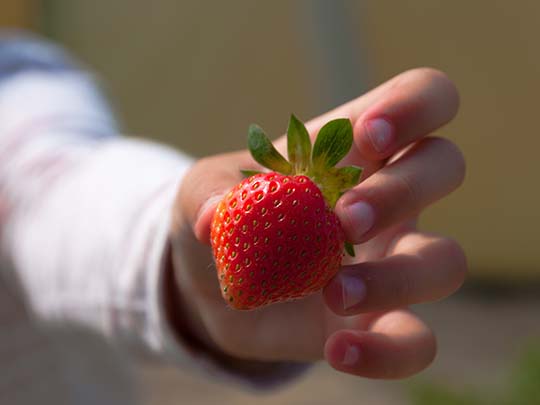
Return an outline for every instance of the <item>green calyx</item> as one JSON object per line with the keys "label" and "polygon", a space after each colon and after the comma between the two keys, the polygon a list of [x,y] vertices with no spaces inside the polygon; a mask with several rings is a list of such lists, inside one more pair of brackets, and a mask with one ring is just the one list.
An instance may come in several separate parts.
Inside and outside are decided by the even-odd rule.
{"label": "green calyx", "polygon": [[[273,171],[286,175],[306,175],[318,186],[328,206],[334,208],[339,198],[349,189],[358,184],[362,172],[362,168],[355,166],[335,167],[349,152],[353,142],[353,132],[351,123],[349,119],[336,119],[329,122],[320,129],[313,147],[307,130],[302,122],[292,114],[287,131],[287,144],[288,160],[277,151],[268,137],[260,127],[254,124],[249,127],[248,136],[248,147],[254,160],[263,166]],[[345,242],[345,250],[350,256],[354,256],[354,246],[349,242]],[[261,172],[252,170],[242,170],[243,174],[248,177]]]}
{"label": "green calyx", "polygon": [[[255,161],[273,171],[286,175],[306,175],[316,183],[329,207],[334,208],[338,199],[349,189],[358,184],[363,169],[356,166],[334,167],[348,154],[353,142],[353,132],[351,123],[349,119],[336,119],[329,122],[320,129],[313,147],[307,130],[302,122],[291,114],[287,132],[287,143],[288,161],[277,151],[268,137],[260,127],[254,124],[249,127],[248,136],[248,148]],[[243,175],[250,176],[260,172],[249,170],[242,170]]]}

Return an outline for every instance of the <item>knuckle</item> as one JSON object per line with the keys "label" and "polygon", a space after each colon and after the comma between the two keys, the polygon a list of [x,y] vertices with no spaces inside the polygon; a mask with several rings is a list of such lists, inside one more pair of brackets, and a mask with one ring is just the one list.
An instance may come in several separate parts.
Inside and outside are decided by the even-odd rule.
{"label": "knuckle", "polygon": [[[395,176],[395,182],[394,187],[396,191],[396,195],[399,197],[394,201],[402,201],[398,203],[401,207],[406,208],[409,212],[411,207],[417,207],[421,202],[421,194],[420,185],[409,176],[403,174]],[[407,204],[403,204],[404,201]]]}
{"label": "knuckle", "polygon": [[448,169],[445,172],[452,176],[451,180],[449,183],[452,187],[454,189],[460,186],[465,181],[466,167],[466,161],[462,152],[456,144],[447,138],[437,137],[427,137],[421,142],[426,146],[430,148],[434,151],[433,155],[444,159],[445,165]]}
{"label": "knuckle", "polygon": [[412,297],[414,293],[414,284],[410,272],[404,270],[395,272],[395,276],[392,288],[391,289],[395,308],[396,307],[409,304]]}
{"label": "knuckle", "polygon": [[451,293],[460,288],[464,282],[467,276],[468,268],[466,256],[463,250],[457,241],[449,238],[443,239],[443,247],[447,260],[448,266],[450,266],[450,282],[447,284]]}
{"label": "knuckle", "polygon": [[216,158],[213,156],[206,156],[208,157],[203,157],[197,160],[192,167],[192,172],[197,173],[202,171],[202,172],[206,171],[208,167],[212,167]]}
{"label": "knuckle", "polygon": [[455,116],[459,108],[460,100],[459,92],[455,84],[446,73],[437,69],[430,67],[420,67],[408,71],[411,80],[420,82],[427,87],[436,88],[436,93],[446,104],[450,113],[451,117]]}
{"label": "knuckle", "polygon": [[461,150],[457,146],[457,145],[450,141],[446,139],[446,145],[448,152],[451,156],[454,168],[453,173],[456,173],[455,188],[462,184],[465,179],[466,167],[466,161],[464,156]]}
{"label": "knuckle", "polygon": [[409,80],[419,82],[430,83],[434,82],[439,83],[445,86],[448,85],[453,85],[447,74],[437,69],[430,67],[418,67],[409,70],[405,72],[405,76],[407,76]]}
{"label": "knuckle", "polygon": [[434,80],[438,81],[451,83],[451,81],[446,73],[438,69],[424,66],[425,67],[420,67],[416,69],[417,74],[423,78],[430,80]]}
{"label": "knuckle", "polygon": [[[200,179],[201,175],[211,167],[212,163],[212,157],[205,157],[195,161],[191,166],[186,174],[182,183],[182,188],[188,190],[196,188],[200,185]],[[192,193],[185,193],[189,195]]]}
{"label": "knuckle", "polygon": [[448,88],[449,90],[458,92],[455,85],[446,73],[440,70],[430,67],[420,67],[411,70],[410,73],[412,75],[418,80],[434,84],[437,86]]}

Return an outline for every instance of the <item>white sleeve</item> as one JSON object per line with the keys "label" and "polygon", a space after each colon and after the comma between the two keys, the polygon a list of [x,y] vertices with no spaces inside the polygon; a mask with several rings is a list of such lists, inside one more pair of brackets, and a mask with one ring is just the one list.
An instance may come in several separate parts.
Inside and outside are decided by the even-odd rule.
{"label": "white sleeve", "polygon": [[164,334],[160,284],[172,202],[179,183],[191,161],[188,157],[161,146],[140,140],[117,137],[114,123],[88,78],[79,73],[55,75],[36,73],[24,73],[4,83],[0,90],[0,194],[3,223],[1,229],[3,258],[24,289],[31,307],[40,319],[82,323],[109,336],[138,343],[162,352],[167,341]]}
{"label": "white sleeve", "polygon": [[9,275],[21,285],[30,307],[40,320],[80,323],[111,339],[148,349],[176,363],[205,370],[218,377],[261,388],[282,384],[306,369],[304,364],[276,363],[269,373],[257,376],[229,368],[182,343],[180,331],[173,331],[167,321],[163,299],[165,262],[171,209],[178,185],[192,161],[188,156],[146,141],[118,137],[115,123],[89,77],[80,72],[58,74],[27,72],[4,81],[0,88],[0,253]]}

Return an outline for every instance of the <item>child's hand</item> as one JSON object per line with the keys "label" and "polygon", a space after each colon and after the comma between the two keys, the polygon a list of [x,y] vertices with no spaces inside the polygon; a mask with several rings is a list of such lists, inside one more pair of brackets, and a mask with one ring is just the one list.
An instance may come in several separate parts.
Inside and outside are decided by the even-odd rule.
{"label": "child's hand", "polygon": [[[250,312],[231,310],[222,299],[208,244],[210,224],[218,199],[241,179],[239,168],[256,168],[247,150],[201,159],[187,175],[178,194],[173,229],[173,260],[181,302],[198,337],[213,347],[238,358],[257,360],[291,360],[306,361],[324,358],[336,369],[361,376],[377,378],[402,378],[418,372],[428,366],[435,356],[436,344],[431,330],[406,308],[412,304],[440,299],[454,292],[463,282],[467,267],[463,252],[457,243],[446,238],[416,230],[416,218],[425,207],[454,190],[463,181],[465,168],[463,157],[457,147],[449,140],[426,136],[454,118],[458,107],[458,95],[454,86],[444,74],[430,69],[417,69],[403,73],[370,92],[308,123],[307,127],[313,138],[321,126],[331,119],[349,117],[353,124],[355,145],[343,163],[365,167],[363,181],[339,200],[336,210],[350,241],[359,244],[355,263],[345,266],[322,292],[299,301],[274,305]],[[284,150],[285,141],[281,138],[277,143],[278,149]]]}

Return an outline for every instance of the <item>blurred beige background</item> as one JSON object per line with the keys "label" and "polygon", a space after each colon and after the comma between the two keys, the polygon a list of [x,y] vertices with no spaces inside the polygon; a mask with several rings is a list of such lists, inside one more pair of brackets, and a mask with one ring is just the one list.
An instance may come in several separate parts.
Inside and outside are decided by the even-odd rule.
{"label": "blurred beige background", "polygon": [[[284,130],[288,116],[292,111],[304,119],[315,116],[340,101],[334,88],[342,88],[341,102],[406,69],[417,66],[434,66],[447,72],[459,86],[463,98],[459,118],[440,133],[455,140],[465,153],[468,163],[468,174],[465,186],[451,197],[430,209],[423,219],[424,227],[456,237],[466,248],[473,276],[506,279],[537,278],[540,260],[536,247],[540,200],[533,162],[539,145],[534,118],[537,107],[535,90],[539,87],[540,54],[535,45],[539,34],[540,3],[533,1],[482,1],[462,3],[437,0],[419,0],[412,2],[371,1],[336,1],[326,17],[324,1],[286,1],[258,2],[239,0],[224,2],[163,0],[152,2],[126,0],[104,1],[51,0],[43,2],[44,20],[42,29],[71,48],[99,72],[123,119],[128,133],[147,136],[169,143],[197,156],[243,147],[247,125],[254,120],[276,137]],[[345,44],[331,29],[345,30],[351,34]],[[335,8],[341,8],[337,23],[328,21],[336,16]]]}
{"label": "blurred beige background", "polygon": [[370,18],[366,18],[365,33],[369,36],[370,60],[374,63],[377,82],[411,66],[430,65],[446,71],[456,82],[461,92],[462,107],[456,122],[442,132],[456,141],[464,152],[468,163],[468,175],[463,188],[453,196],[433,209],[425,218],[426,226],[452,234],[465,245],[469,258],[473,275],[494,275],[507,279],[517,277],[538,278],[540,267],[540,254],[537,247],[540,222],[540,191],[538,185],[537,149],[540,145],[535,118],[538,113],[537,91],[540,87],[540,56],[537,43],[540,32],[540,2],[523,0],[515,1],[497,1],[451,2],[439,0],[417,0],[413,2],[368,1]]}

